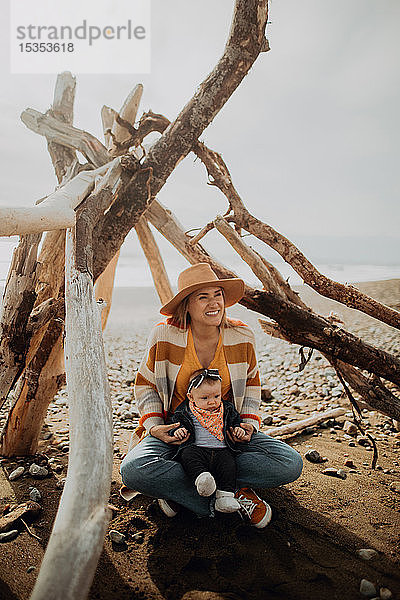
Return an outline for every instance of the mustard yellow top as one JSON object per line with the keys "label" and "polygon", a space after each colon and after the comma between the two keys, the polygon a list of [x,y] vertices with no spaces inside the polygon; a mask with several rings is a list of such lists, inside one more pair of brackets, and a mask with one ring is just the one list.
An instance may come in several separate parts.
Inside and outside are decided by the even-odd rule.
{"label": "mustard yellow top", "polygon": [[[170,410],[173,412],[186,398],[186,394],[190,378],[194,371],[205,368],[198,359],[194,343],[191,327],[189,326],[188,331],[187,344],[182,364],[177,376]],[[222,335],[220,334],[214,357],[210,364],[207,368],[214,369],[218,369],[219,373],[222,378],[221,386],[223,399],[228,400],[232,400],[231,395],[231,383],[230,376],[225,357],[222,342]]]}

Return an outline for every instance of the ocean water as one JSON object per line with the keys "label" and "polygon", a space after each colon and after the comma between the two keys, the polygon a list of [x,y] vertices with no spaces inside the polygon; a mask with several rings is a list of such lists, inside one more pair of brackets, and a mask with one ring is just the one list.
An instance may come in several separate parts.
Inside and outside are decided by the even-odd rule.
{"label": "ocean water", "polygon": [[[154,285],[149,267],[135,238],[129,237],[123,244],[115,278],[115,287],[150,287]],[[374,281],[400,278],[400,265],[381,265],[341,263],[321,264],[315,263],[321,273],[336,281],[344,283]],[[233,270],[249,284],[256,287],[260,287],[260,283],[247,265],[233,252],[229,255],[224,249],[223,253],[215,253],[219,258],[221,262]],[[176,287],[177,277],[180,271],[189,266],[186,260],[171,247],[160,244],[164,260],[172,287]],[[0,288],[4,285],[6,279],[13,250],[18,243],[18,235],[8,238],[4,237],[0,238]],[[277,260],[271,261],[285,279],[289,279],[290,285],[299,285],[303,283],[301,277],[286,263],[279,256]]]}

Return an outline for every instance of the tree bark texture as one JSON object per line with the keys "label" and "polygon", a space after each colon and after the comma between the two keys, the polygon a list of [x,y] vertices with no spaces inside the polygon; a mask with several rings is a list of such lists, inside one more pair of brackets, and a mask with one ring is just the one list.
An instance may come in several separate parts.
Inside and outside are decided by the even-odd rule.
{"label": "tree bark texture", "polygon": [[32,600],[82,600],[86,598],[94,575],[110,516],[107,506],[110,490],[113,456],[112,429],[112,412],[102,336],[100,311],[94,296],[92,280],[88,273],[82,273],[76,268],[73,238],[73,233],[69,231],[67,249],[66,296],[66,341],[65,354],[69,403],[70,435],[69,463],[67,477],[53,529],[42,563],[32,596]]}

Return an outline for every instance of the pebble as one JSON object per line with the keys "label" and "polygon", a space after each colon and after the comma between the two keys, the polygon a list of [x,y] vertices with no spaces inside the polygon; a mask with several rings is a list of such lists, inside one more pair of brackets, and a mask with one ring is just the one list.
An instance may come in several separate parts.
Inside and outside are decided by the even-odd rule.
{"label": "pebble", "polygon": [[349,435],[353,435],[357,434],[357,426],[353,423],[347,420],[346,420],[343,426],[343,431]]}
{"label": "pebble", "polygon": [[347,475],[345,471],[341,469],[336,469],[331,467],[323,470],[322,473],[329,476],[336,477],[342,479],[346,479]]}
{"label": "pebble", "polygon": [[36,502],[40,501],[42,497],[40,491],[36,488],[32,488],[29,494],[30,499],[35,502]]}
{"label": "pebble", "polygon": [[29,473],[35,478],[41,479],[47,477],[49,473],[48,469],[44,467],[38,465],[34,463],[33,462],[29,469]]}
{"label": "pebble", "polygon": [[376,589],[373,583],[365,579],[362,579],[360,583],[360,593],[364,596],[370,598],[372,598],[376,596]]}
{"label": "pebble", "polygon": [[29,573],[33,572],[36,568],[35,566],[29,566],[27,569],[27,573]]}
{"label": "pebble", "polygon": [[11,530],[11,531],[0,533],[0,542],[7,542],[12,540],[18,536],[18,530]]}
{"label": "pebble", "polygon": [[62,478],[57,481],[55,485],[57,489],[63,489],[63,488],[65,484],[66,478]]}
{"label": "pebble", "polygon": [[361,549],[357,550],[357,554],[364,560],[368,561],[378,556],[378,552],[376,550],[368,548],[369,549]]}
{"label": "pebble", "polygon": [[357,438],[357,443],[362,446],[368,446],[370,443],[368,438],[363,436],[361,436]]}
{"label": "pebble", "polygon": [[313,463],[319,463],[323,460],[320,454],[317,450],[313,449],[308,451],[305,454],[305,458],[309,461]]}
{"label": "pebble", "polygon": [[269,426],[272,425],[273,421],[273,419],[272,415],[265,415],[263,419],[263,423],[265,426]]}
{"label": "pebble", "polygon": [[116,530],[110,530],[109,533],[109,537],[111,541],[117,544],[121,544],[125,543],[125,535],[124,535]]}
{"label": "pebble", "polygon": [[380,592],[379,596],[381,600],[390,600],[393,596],[393,595],[390,589],[381,587],[383,588],[380,588]]}
{"label": "pebble", "polygon": [[261,389],[261,400],[265,401],[268,400],[272,399],[273,396],[271,391],[269,388],[263,387]]}
{"label": "pebble", "polygon": [[355,467],[353,460],[349,459],[348,459],[344,462],[344,466],[354,469]]}
{"label": "pebble", "polygon": [[25,469],[22,465],[11,472],[9,476],[9,480],[12,481],[17,479],[22,476],[23,472],[24,474]]}

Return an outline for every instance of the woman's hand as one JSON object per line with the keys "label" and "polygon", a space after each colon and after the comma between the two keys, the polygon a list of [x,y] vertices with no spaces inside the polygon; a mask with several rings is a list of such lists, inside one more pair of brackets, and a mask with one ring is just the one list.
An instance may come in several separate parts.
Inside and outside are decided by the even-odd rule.
{"label": "woman's hand", "polygon": [[[230,439],[234,442],[249,442],[255,430],[253,425],[243,422],[240,424],[240,428],[229,428],[228,433]],[[236,429],[240,429],[244,430],[245,434],[238,436],[235,432]]]}
{"label": "woman's hand", "polygon": [[179,427],[180,423],[175,423],[167,425],[156,425],[151,428],[149,432],[152,436],[168,444],[179,445],[186,441],[189,437],[189,432],[186,432],[186,434],[183,438],[179,439],[170,435],[169,436],[169,431],[178,427]]}

